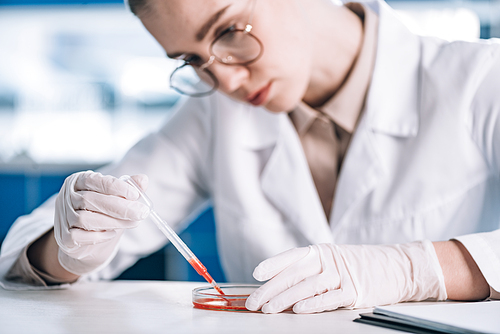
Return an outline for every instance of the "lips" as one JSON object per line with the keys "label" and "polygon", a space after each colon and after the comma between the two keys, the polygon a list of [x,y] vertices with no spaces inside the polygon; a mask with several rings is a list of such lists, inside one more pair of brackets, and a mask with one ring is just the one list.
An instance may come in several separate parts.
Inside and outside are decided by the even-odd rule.
{"label": "lips", "polygon": [[249,103],[256,106],[261,105],[265,102],[269,93],[271,85],[271,82],[264,87],[256,92],[253,93],[248,96],[246,100]]}

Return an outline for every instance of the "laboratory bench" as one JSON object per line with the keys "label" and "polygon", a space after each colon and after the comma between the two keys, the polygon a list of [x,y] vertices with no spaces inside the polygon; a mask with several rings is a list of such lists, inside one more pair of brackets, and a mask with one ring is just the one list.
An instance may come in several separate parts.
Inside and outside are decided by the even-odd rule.
{"label": "laboratory bench", "polygon": [[359,314],[371,310],[342,310],[312,314],[295,314],[291,312],[270,315],[257,312],[234,312],[197,309],[193,307],[191,294],[193,289],[207,284],[195,282],[154,281],[121,281],[84,282],[62,290],[8,291],[0,288],[0,334],[44,333],[57,334],[104,333],[109,334],[146,333],[196,333],[200,334],[249,333],[288,333],[402,333],[400,332],[353,322]]}

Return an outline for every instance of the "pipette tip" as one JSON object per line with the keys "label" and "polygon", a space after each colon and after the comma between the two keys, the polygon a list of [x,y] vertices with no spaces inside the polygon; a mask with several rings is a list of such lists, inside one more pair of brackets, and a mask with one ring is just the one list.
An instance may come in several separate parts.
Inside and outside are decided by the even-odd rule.
{"label": "pipette tip", "polygon": [[210,283],[212,286],[219,294],[224,295],[225,295],[221,288],[220,287],[215,281],[216,280],[212,280]]}

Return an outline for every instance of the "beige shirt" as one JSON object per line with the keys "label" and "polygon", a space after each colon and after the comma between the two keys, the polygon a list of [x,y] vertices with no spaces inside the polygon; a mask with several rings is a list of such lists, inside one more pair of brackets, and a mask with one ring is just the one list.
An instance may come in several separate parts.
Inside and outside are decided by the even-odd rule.
{"label": "beige shirt", "polygon": [[[363,109],[375,62],[378,27],[378,16],[370,9],[358,3],[350,3],[345,5],[363,20],[364,35],[359,55],[346,80],[332,98],[331,98],[321,107],[314,109],[302,102],[290,113],[290,117],[298,133],[320,197],[326,215],[328,220],[333,202],[333,196],[338,175],[351,138]],[[319,156],[321,160],[325,155],[320,152],[312,152],[316,149],[322,149],[321,145],[314,145],[307,141],[306,136],[314,121],[319,118],[324,123],[332,122],[337,139],[331,142],[331,149],[336,152],[332,158],[337,160],[335,175],[321,176],[314,175],[315,167]],[[332,179],[331,189],[325,191],[319,188],[324,185],[325,177]]]}

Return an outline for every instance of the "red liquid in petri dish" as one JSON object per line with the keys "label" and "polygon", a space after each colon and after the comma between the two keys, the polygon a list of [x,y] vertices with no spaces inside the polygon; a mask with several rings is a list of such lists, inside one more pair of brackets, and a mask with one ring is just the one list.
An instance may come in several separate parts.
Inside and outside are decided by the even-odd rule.
{"label": "red liquid in petri dish", "polygon": [[212,298],[203,298],[196,301],[192,301],[195,308],[211,310],[228,311],[248,311],[245,306],[246,298],[226,300],[219,298],[216,299]]}
{"label": "red liquid in petri dish", "polygon": [[192,301],[195,308],[207,310],[228,311],[244,311],[251,312],[246,309],[245,304],[246,300],[251,293],[257,289],[260,285],[245,285],[221,284],[220,287],[223,291],[225,295],[218,294],[216,290],[212,287],[201,287],[193,290]]}

